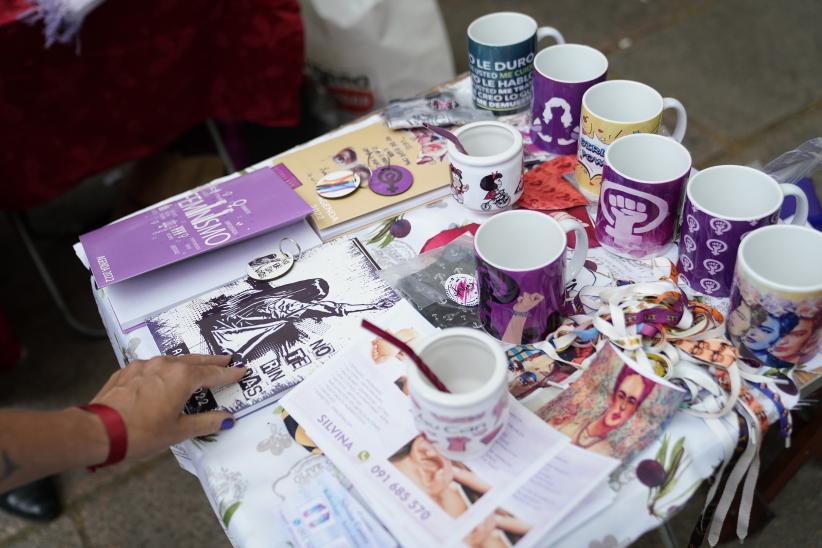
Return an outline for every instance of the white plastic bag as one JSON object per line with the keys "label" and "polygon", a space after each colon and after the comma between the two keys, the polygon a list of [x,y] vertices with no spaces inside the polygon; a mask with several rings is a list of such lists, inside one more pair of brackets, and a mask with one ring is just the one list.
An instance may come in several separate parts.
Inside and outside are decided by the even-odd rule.
{"label": "white plastic bag", "polygon": [[764,166],[764,171],[781,183],[796,183],[801,179],[813,173],[822,163],[822,137],[816,137],[805,142],[798,147],[781,155]]}
{"label": "white plastic bag", "polygon": [[[410,97],[455,77],[453,60],[443,21],[436,0],[300,0],[306,39],[306,63],[309,75],[317,86],[318,99],[313,106],[321,120],[333,125],[383,106],[391,99]],[[336,119],[329,117],[330,110],[335,111]]]}

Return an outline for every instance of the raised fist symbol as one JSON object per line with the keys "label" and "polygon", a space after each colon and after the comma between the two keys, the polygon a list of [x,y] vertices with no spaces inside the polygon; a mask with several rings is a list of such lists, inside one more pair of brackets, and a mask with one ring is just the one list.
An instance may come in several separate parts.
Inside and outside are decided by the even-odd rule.
{"label": "raised fist symbol", "polygon": [[706,293],[710,294],[714,292],[720,288],[720,284],[712,279],[701,279],[700,284]]}
{"label": "raised fist symbol", "polygon": [[621,194],[613,192],[608,194],[608,202],[614,217],[614,226],[607,225],[604,230],[617,241],[622,242],[637,242],[641,241],[641,236],[634,234],[634,226],[643,223],[648,219],[647,206],[644,202],[638,201]]}
{"label": "raised fist symbol", "polygon": [[724,242],[720,240],[714,239],[710,239],[706,242],[709,249],[714,256],[718,256],[720,254],[724,252],[728,249],[728,245]]}
{"label": "raised fist symbol", "polygon": [[731,230],[731,223],[725,220],[716,218],[712,218],[709,222],[709,224],[716,234],[720,235]]}
{"label": "raised fist symbol", "polygon": [[689,214],[686,217],[686,221],[690,232],[697,232],[699,229],[699,223],[693,215]]}
{"label": "raised fist symbol", "polygon": [[695,242],[691,236],[687,234],[683,236],[683,239],[685,247],[687,253],[693,252],[696,248],[697,247]]}
{"label": "raised fist symbol", "polygon": [[724,270],[724,264],[714,259],[707,259],[702,262],[704,267],[711,275],[715,275],[720,272]]}

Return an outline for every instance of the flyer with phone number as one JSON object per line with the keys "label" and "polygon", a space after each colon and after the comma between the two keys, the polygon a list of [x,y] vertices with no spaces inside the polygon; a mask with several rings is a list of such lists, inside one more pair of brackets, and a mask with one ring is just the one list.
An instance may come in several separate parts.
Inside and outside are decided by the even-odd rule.
{"label": "flyer with phone number", "polygon": [[[444,545],[475,544],[475,537],[497,534],[501,539],[506,526],[518,534],[506,537],[505,545],[514,545],[511,541],[526,538],[540,516],[525,510],[530,502],[551,503],[546,493],[532,488],[529,493],[526,484],[548,486],[566,472],[549,465],[562,450],[570,447],[568,438],[550,427],[512,398],[510,419],[503,434],[482,457],[459,462],[445,457],[415,429],[405,381],[405,370],[411,361],[380,338],[365,335],[336,358],[314,374],[284,399],[282,405],[349,480],[353,482],[376,514],[403,545]],[[382,326],[412,345],[435,330],[404,300]],[[585,485],[595,486],[611,468],[610,463],[602,466],[602,457],[594,455]],[[564,495],[584,496],[590,490],[562,488]],[[527,522],[507,510],[512,509],[528,518]],[[563,495],[563,507],[570,501]],[[490,525],[501,523],[502,530]]]}

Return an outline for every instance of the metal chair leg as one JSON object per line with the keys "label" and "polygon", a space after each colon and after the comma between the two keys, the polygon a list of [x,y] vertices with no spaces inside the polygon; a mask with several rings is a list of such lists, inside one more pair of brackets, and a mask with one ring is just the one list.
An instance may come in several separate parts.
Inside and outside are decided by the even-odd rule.
{"label": "metal chair leg", "polygon": [[63,319],[71,329],[86,337],[95,338],[103,338],[107,336],[104,330],[87,326],[76,319],[65,301],[61,292],[54,281],[39,252],[33,241],[20,212],[9,212],[10,219],[32,260],[46,288]]}
{"label": "metal chair leg", "polygon": [[673,533],[667,521],[661,525],[656,529],[662,542],[662,545],[666,548],[675,548],[676,544]]}
{"label": "metal chair leg", "polygon": [[232,160],[225,146],[216,124],[212,118],[208,118],[206,121],[206,125],[209,131],[211,138],[224,165],[228,173],[234,173],[236,170]]}

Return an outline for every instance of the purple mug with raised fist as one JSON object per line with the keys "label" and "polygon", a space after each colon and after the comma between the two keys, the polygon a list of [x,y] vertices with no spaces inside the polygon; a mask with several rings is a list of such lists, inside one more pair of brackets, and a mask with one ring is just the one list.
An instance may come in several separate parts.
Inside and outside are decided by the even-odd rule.
{"label": "purple mug with raised fist", "polygon": [[673,139],[655,134],[637,133],[615,140],[605,152],[605,162],[595,225],[596,237],[603,247],[614,254],[628,258],[639,259],[654,255],[664,250],[672,240],[676,225],[676,219],[684,188],[691,169],[691,157],[686,148]]}
{"label": "purple mug with raised fist", "polygon": [[796,197],[796,210],[791,224],[802,225],[807,221],[808,207],[807,198],[801,189],[794,184],[780,183],[761,171],[745,166],[725,165],[707,168],[693,176],[687,186],[680,233],[678,268],[681,281],[696,291],[715,297],[729,297],[731,290],[734,267],[740,242],[750,232],[760,227],[777,224],[785,194]]}
{"label": "purple mug with raised fist", "polygon": [[[575,278],[583,266],[588,250],[588,239],[582,223],[568,219],[558,221],[544,213],[527,210],[516,210],[498,214],[484,222],[477,231],[474,240],[479,290],[480,320],[485,330],[497,339],[514,344],[528,344],[541,341],[559,326],[567,282]],[[567,238],[566,232],[575,232],[576,242],[573,257],[566,263]]]}
{"label": "purple mug with raised fist", "polygon": [[541,149],[556,154],[566,155],[576,153],[578,144],[582,97],[591,86],[605,80],[609,63],[603,53],[589,46],[578,44],[560,44],[543,49],[534,57],[534,64],[531,136],[532,142]]}

